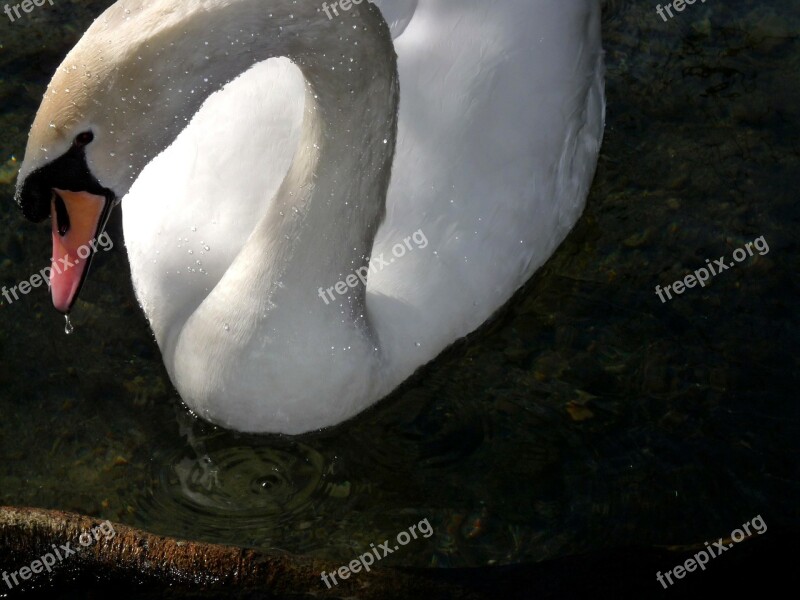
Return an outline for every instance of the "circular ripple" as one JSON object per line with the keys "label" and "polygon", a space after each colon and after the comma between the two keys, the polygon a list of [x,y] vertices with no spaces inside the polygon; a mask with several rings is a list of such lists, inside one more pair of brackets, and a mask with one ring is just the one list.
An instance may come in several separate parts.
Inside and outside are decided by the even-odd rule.
{"label": "circular ripple", "polygon": [[199,458],[185,457],[161,473],[162,486],[196,511],[215,515],[238,516],[257,515],[261,517],[278,517],[296,513],[309,504],[321,483],[324,463],[322,456],[305,446],[296,444],[288,448],[256,447],[226,447]]}
{"label": "circular ripple", "polygon": [[346,482],[337,483],[331,475],[332,465],[324,456],[306,444],[277,438],[247,439],[222,431],[200,441],[193,439],[188,447],[184,446],[155,459],[151,490],[138,498],[135,519],[144,521],[150,528],[161,532],[225,543],[256,546],[273,546],[273,540],[280,539],[282,545],[297,535],[291,546],[295,549],[304,545],[302,532],[321,511],[323,504],[332,499],[339,506],[348,486]]}

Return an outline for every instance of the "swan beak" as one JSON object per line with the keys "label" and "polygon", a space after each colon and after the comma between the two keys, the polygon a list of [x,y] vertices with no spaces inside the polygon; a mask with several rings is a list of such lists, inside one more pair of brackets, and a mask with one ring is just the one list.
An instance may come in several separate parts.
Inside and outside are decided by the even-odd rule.
{"label": "swan beak", "polygon": [[76,300],[87,274],[94,254],[97,248],[97,238],[105,227],[112,205],[106,197],[83,192],[75,192],[55,189],[51,203],[51,210],[53,249],[50,282],[53,304],[57,311],[68,314]]}

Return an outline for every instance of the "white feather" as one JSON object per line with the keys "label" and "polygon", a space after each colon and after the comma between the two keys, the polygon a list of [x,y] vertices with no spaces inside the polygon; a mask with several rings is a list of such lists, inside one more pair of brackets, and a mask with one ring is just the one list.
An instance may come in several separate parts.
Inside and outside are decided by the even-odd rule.
{"label": "white feather", "polygon": [[[209,420],[243,431],[297,433],[336,424],[379,400],[450,344],[480,326],[545,262],[581,215],[594,171],[604,125],[603,72],[598,3],[592,0],[376,0],[392,27],[400,80],[400,106],[396,153],[386,203],[386,216],[377,233],[371,256],[393,258],[392,247],[421,230],[428,246],[409,241],[413,248],[368,278],[366,304],[372,336],[370,344],[342,342],[351,346],[328,348],[348,314],[333,303],[326,305],[315,292],[269,308],[269,319],[246,321],[258,330],[228,343],[225,336],[247,310],[248,293],[218,288],[234,278],[228,273],[285,177],[299,142],[304,106],[304,82],[299,70],[285,59],[272,59],[256,66],[208,99],[174,143],[146,167],[123,202],[125,234],[137,293],[157,337],[173,380],[187,404]],[[320,271],[308,264],[309,288],[330,288],[353,270]],[[230,315],[215,324],[193,317],[201,304],[210,302],[216,290],[215,315]],[[334,244],[347,233],[330,229],[313,232]],[[219,369],[209,367],[211,353]]]}

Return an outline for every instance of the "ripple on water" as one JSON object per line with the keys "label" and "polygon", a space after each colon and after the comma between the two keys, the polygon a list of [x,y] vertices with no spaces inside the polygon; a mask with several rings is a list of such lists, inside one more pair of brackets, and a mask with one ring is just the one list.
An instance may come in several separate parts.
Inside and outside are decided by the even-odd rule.
{"label": "ripple on water", "polygon": [[164,456],[154,463],[153,488],[139,498],[138,517],[151,525],[154,519],[175,535],[189,535],[215,541],[221,538],[247,540],[246,545],[270,547],[273,539],[285,539],[284,527],[302,529],[315,515],[316,509],[330,500],[340,502],[347,494],[348,484],[334,482],[330,476],[332,463],[311,447],[299,442],[276,438],[244,439],[219,430],[208,438],[190,442],[191,455],[177,448],[171,456]]}

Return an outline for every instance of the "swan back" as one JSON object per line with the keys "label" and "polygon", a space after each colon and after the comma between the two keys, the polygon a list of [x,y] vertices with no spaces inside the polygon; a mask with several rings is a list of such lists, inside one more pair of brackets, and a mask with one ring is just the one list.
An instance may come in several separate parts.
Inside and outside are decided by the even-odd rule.
{"label": "swan back", "polygon": [[396,41],[402,90],[397,151],[392,182],[387,199],[387,217],[376,238],[375,255],[393,256],[392,249],[412,232],[422,230],[430,244],[425,248],[413,250],[373,276],[368,285],[370,311],[395,374],[387,388],[394,385],[460,337],[480,326],[546,261],[580,216],[593,176],[604,124],[603,68],[598,4],[582,0],[505,0],[501,2],[422,0],[404,34]]}
{"label": "swan back", "polygon": [[[240,430],[299,432],[339,422],[377,401],[447,346],[485,322],[548,258],[581,215],[595,167],[604,121],[603,74],[598,3],[590,0],[409,0],[401,2],[375,0],[393,28],[401,91],[396,150],[386,201],[386,214],[374,241],[365,305],[373,341],[322,355],[301,347],[276,349],[292,358],[240,372],[242,395],[231,382],[218,399],[204,404],[204,416]],[[124,202],[124,223],[136,290],[164,352],[184,333],[185,323],[225,277],[281,184],[299,142],[305,90],[297,67],[272,60],[245,73],[206,102],[174,144],[146,167]],[[336,300],[328,303],[314,293],[292,301],[284,322],[309,329],[295,332],[294,339],[309,345],[329,337],[325,323],[337,324],[352,317],[334,289]],[[355,272],[355,266],[322,273],[309,264],[310,287],[329,289]],[[334,246],[346,239],[345,232],[329,229],[316,232]],[[250,359],[235,348],[223,347],[239,363]],[[242,309],[233,290],[229,297],[231,313]],[[269,338],[275,327],[266,324],[257,334]],[[198,328],[196,340],[212,339]],[[172,368],[173,380],[188,400]],[[318,388],[320,373],[327,382]]]}

